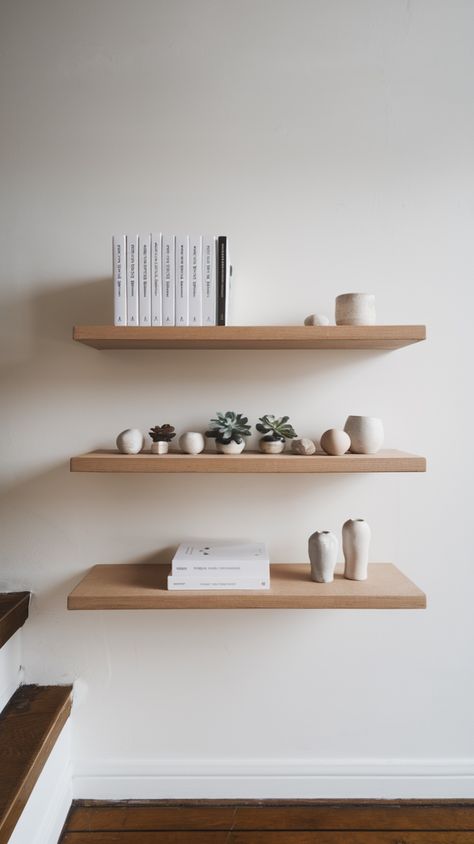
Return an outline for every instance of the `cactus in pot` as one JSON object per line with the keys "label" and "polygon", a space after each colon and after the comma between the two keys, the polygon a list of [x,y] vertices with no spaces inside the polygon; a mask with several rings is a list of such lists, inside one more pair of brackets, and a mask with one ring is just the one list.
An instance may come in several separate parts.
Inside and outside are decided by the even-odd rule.
{"label": "cactus in pot", "polygon": [[245,438],[251,435],[251,427],[248,423],[248,418],[242,414],[229,411],[225,413],[217,412],[215,417],[210,420],[211,424],[214,423],[212,428],[206,432],[206,436],[215,439],[216,443],[216,450],[221,453],[230,454],[238,454],[242,452],[245,446]]}
{"label": "cactus in pot", "polygon": [[295,438],[297,435],[293,427],[289,422],[289,417],[285,416],[277,418],[273,415],[268,414],[259,418],[256,429],[264,435],[259,442],[259,447],[262,452],[272,454],[280,453],[285,449],[286,440]]}
{"label": "cactus in pot", "polygon": [[169,444],[176,435],[174,426],[167,424],[162,425],[157,425],[150,429],[149,434],[152,440],[150,451],[155,454],[166,454],[169,448]]}

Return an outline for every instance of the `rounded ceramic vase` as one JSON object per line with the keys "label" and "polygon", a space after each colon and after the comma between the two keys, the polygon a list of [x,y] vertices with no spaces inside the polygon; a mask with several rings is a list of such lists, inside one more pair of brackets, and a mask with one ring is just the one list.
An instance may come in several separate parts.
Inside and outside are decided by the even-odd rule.
{"label": "rounded ceramic vase", "polygon": [[323,583],[328,583],[333,581],[337,559],[338,547],[338,541],[336,536],[330,531],[317,531],[309,537],[308,544],[308,550],[311,566],[311,579],[316,582]]}
{"label": "rounded ceramic vase", "polygon": [[116,439],[116,445],[119,452],[125,454],[136,454],[140,452],[144,445],[144,437],[141,431],[137,429],[126,429],[119,434]]}
{"label": "rounded ceramic vase", "polygon": [[373,454],[378,452],[382,446],[384,441],[384,430],[382,420],[376,417],[348,415],[344,428],[344,431],[350,436],[350,452],[364,454]]}
{"label": "rounded ceramic vase", "polygon": [[151,443],[150,452],[158,455],[167,454],[169,450],[169,443],[166,441],[160,441]]}
{"label": "rounded ceramic vase", "polygon": [[239,443],[232,440],[228,443],[222,443],[216,440],[216,451],[219,453],[231,455],[240,454],[244,450],[245,446],[245,441],[243,440]]}
{"label": "rounded ceramic vase", "polygon": [[362,581],[367,579],[368,568],[369,550],[371,535],[371,531],[369,526],[365,520],[361,519],[349,519],[344,524],[342,530],[343,550],[345,562],[344,577],[351,580]]}
{"label": "rounded ceramic vase", "polygon": [[266,440],[264,437],[259,440],[259,448],[262,453],[269,454],[278,454],[283,452],[285,448],[286,442],[285,440]]}
{"label": "rounded ceramic vase", "polygon": [[190,431],[182,434],[179,438],[179,446],[181,451],[191,455],[195,455],[200,453],[204,450],[205,444],[204,436],[198,432],[190,432]]}
{"label": "rounded ceramic vase", "polygon": [[334,428],[326,430],[321,437],[320,443],[321,447],[326,454],[333,456],[341,456],[347,452],[351,445],[351,439],[346,431],[340,430]]}
{"label": "rounded ceramic vase", "polygon": [[335,313],[335,320],[337,325],[359,326],[375,324],[376,320],[375,301],[375,297],[373,294],[361,293],[348,293],[336,296]]}

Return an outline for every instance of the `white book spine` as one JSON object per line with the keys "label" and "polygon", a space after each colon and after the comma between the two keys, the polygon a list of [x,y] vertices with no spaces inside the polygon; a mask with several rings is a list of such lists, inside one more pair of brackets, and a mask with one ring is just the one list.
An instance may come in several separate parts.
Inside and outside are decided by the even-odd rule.
{"label": "white book spine", "polygon": [[162,324],[165,326],[175,326],[175,236],[163,235],[162,244]]}
{"label": "white book spine", "polygon": [[202,325],[207,326],[216,325],[216,312],[217,308],[216,293],[216,238],[204,236],[202,243],[203,266],[202,273],[202,308],[203,318]]}
{"label": "white book spine", "polygon": [[126,281],[127,277],[126,266],[126,239],[125,235],[114,235],[112,241],[113,274],[114,288],[114,325],[119,326],[127,326],[127,286]]}
{"label": "white book spine", "polygon": [[130,326],[139,326],[139,302],[138,279],[138,235],[127,235],[127,324]]}
{"label": "white book spine", "polygon": [[189,240],[189,326],[202,326],[202,238],[192,236]]}
{"label": "white book spine", "polygon": [[153,233],[151,236],[151,314],[152,326],[162,326],[162,239],[161,234]]}
{"label": "white book spine", "polygon": [[185,590],[189,591],[222,590],[230,590],[239,591],[246,590],[261,591],[270,589],[270,583],[269,579],[263,578],[217,578],[187,577],[183,578],[170,575],[168,578],[168,590],[173,591]]}
{"label": "white book spine", "polygon": [[172,562],[172,575],[177,576],[185,576],[234,577],[269,578],[270,572],[269,564],[265,562],[251,561],[239,563],[231,562],[201,564],[197,563],[178,563]]}
{"label": "white book spine", "polygon": [[183,327],[189,324],[189,256],[189,244],[188,237],[176,236],[176,265],[175,269],[176,281],[176,297],[175,312],[176,316],[175,321],[176,326]]}
{"label": "white book spine", "polygon": [[150,327],[151,323],[151,260],[151,239],[149,234],[141,234],[139,237],[139,325],[142,326]]}

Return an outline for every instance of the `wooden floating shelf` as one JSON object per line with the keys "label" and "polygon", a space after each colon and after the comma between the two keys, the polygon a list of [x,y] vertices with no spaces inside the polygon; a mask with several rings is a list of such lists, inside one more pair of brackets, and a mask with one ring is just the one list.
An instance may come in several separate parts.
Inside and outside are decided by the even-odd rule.
{"label": "wooden floating shelf", "polygon": [[73,328],[73,340],[98,349],[214,349],[267,350],[284,349],[288,350],[309,349],[392,350],[425,340],[427,328],[423,325],[318,326],[224,326],[202,327],[150,327],[88,326],[80,325]]}
{"label": "wooden floating shelf", "polygon": [[301,456],[288,453],[269,455],[248,451],[238,455],[224,455],[213,452],[204,452],[198,455],[191,455],[175,452],[171,452],[166,455],[153,455],[148,452],[135,455],[123,455],[114,450],[95,451],[71,458],[70,465],[71,472],[144,473],[280,473],[286,474],[402,472],[426,472],[426,461],[424,457],[396,450],[383,450],[371,455],[347,454],[338,457],[319,454],[312,456]]}
{"label": "wooden floating shelf", "polygon": [[426,607],[426,595],[392,564],[378,563],[369,565],[368,581],[357,582],[344,579],[342,575],[343,565],[338,565],[335,580],[329,584],[314,583],[309,576],[309,564],[271,564],[271,588],[267,591],[202,591],[196,592],[168,591],[166,587],[170,564],[127,564],[94,566],[68,597],[68,610],[195,609],[421,609]]}

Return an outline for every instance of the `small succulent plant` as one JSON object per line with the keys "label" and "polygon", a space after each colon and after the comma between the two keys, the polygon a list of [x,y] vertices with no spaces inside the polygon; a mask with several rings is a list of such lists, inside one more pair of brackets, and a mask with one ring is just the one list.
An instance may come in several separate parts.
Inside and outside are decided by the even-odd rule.
{"label": "small succulent plant", "polygon": [[149,434],[153,442],[170,442],[176,435],[174,426],[167,424],[163,425],[157,425],[150,429]]}
{"label": "small succulent plant", "polygon": [[273,441],[291,439],[297,437],[297,435],[293,427],[289,422],[289,417],[287,416],[277,418],[273,415],[265,415],[259,418],[256,428],[260,433],[264,434],[264,439],[268,441]]}
{"label": "small succulent plant", "polygon": [[216,412],[216,417],[210,420],[211,423],[215,423],[213,428],[206,432],[206,436],[216,439],[216,441],[222,444],[227,444],[233,441],[238,444],[243,442],[243,438],[250,436],[251,432],[251,427],[248,423],[248,417],[244,416],[240,413],[236,413],[229,411],[225,413]]}

